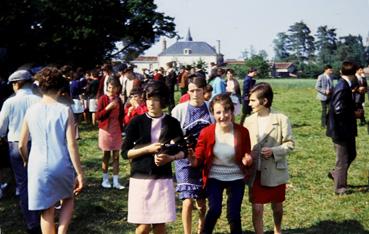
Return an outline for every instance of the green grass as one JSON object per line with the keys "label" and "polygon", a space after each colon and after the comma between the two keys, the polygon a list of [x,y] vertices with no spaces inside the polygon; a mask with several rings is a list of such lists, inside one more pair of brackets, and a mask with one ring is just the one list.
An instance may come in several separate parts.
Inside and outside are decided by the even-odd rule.
{"label": "green grass", "polygon": [[[273,107],[289,116],[292,123],[296,146],[295,151],[289,155],[289,168],[291,179],[288,185],[283,224],[284,233],[369,233],[369,217],[368,158],[369,154],[368,135],[366,127],[358,127],[359,133],[357,140],[357,158],[353,163],[349,172],[349,183],[352,193],[346,196],[338,197],[333,193],[333,183],[327,177],[327,172],[335,165],[335,156],[331,140],[325,136],[325,132],[320,126],[320,102],[315,98],[316,94],[314,88],[315,80],[277,79],[273,80],[263,80],[271,83],[275,93]],[[114,190],[104,190],[100,188],[101,176],[100,168],[102,155],[97,146],[97,130],[83,123],[81,130],[83,139],[79,143],[82,162],[85,170],[87,186],[76,202],[76,208],[70,229],[70,233],[134,233],[134,225],[126,223],[127,211],[127,190],[120,191]],[[23,224],[16,200],[9,195],[0,201],[0,223],[3,233],[25,233],[22,228]],[[242,225],[245,233],[252,233],[251,210],[246,191],[242,208]],[[226,208],[224,204],[222,215],[218,222],[214,233],[229,233],[228,224],[226,218]],[[169,233],[182,233],[180,213],[180,202],[177,201],[177,221],[168,225]],[[270,232],[273,228],[271,209],[267,206],[265,212],[265,229]],[[122,181],[127,181],[129,165],[127,161],[121,160],[121,171]]]}

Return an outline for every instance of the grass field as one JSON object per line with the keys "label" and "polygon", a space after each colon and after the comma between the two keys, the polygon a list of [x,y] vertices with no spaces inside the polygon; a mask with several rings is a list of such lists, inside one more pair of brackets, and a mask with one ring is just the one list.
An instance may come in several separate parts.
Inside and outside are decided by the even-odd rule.
{"label": "grass field", "polygon": [[[289,169],[291,177],[288,185],[283,224],[284,233],[369,233],[369,189],[368,185],[369,155],[369,139],[366,127],[358,127],[359,133],[357,140],[357,158],[350,167],[349,175],[350,195],[337,197],[333,192],[333,182],[327,178],[327,172],[335,165],[335,156],[331,140],[325,136],[325,131],[320,126],[320,103],[315,97],[316,93],[314,89],[315,80],[279,80],[263,80],[271,83],[275,91],[274,108],[288,115],[292,123],[296,146],[295,151],[289,155]],[[76,208],[69,233],[134,233],[134,226],[126,222],[127,212],[127,190],[120,191],[114,190],[104,190],[100,187],[101,177],[100,167],[102,154],[97,148],[97,129],[84,124],[81,126],[82,138],[79,142],[81,157],[86,176],[86,187],[81,195],[76,199]],[[23,224],[16,200],[8,194],[4,199],[0,200],[0,222],[1,234],[18,233],[24,233]],[[245,194],[242,210],[242,221],[244,233],[253,233],[250,204]],[[177,221],[168,226],[168,233],[182,233],[180,214],[180,202],[177,202]],[[229,233],[224,206],[222,215],[218,222],[214,233]],[[269,232],[273,230],[271,211],[269,205],[265,212],[265,229]],[[127,161],[121,160],[121,180],[126,183],[129,169]],[[369,109],[365,108],[369,114]]]}

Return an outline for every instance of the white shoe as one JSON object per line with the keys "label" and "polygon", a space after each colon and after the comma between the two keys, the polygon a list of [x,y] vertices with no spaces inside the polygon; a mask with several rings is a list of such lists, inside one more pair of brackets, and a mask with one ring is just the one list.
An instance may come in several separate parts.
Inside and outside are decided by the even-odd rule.
{"label": "white shoe", "polygon": [[124,188],[126,187],[122,185],[118,182],[119,183],[114,183],[113,186],[113,188],[120,190],[126,189]]}
{"label": "white shoe", "polygon": [[103,180],[102,184],[100,185],[104,188],[111,188],[112,187],[110,182],[108,181],[110,180]]}

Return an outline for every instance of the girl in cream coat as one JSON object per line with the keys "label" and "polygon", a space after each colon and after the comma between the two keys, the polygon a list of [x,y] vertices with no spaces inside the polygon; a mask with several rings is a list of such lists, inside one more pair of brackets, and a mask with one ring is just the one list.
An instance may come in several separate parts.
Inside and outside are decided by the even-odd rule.
{"label": "girl in cream coat", "polygon": [[271,110],[271,106],[273,98],[273,92],[271,86],[267,83],[262,82],[255,86],[250,92],[250,105],[254,113],[245,120],[244,125],[249,131],[251,143],[252,152],[255,168],[251,185],[250,194],[250,201],[252,202],[253,218],[253,223],[256,233],[263,233],[263,214],[264,204],[271,203],[273,212],[274,222],[274,233],[281,233],[281,227],[283,212],[283,202],[285,198],[285,194],[286,184],[289,180],[287,161],[287,155],[294,147],[294,142],[292,138],[291,125],[286,115]]}

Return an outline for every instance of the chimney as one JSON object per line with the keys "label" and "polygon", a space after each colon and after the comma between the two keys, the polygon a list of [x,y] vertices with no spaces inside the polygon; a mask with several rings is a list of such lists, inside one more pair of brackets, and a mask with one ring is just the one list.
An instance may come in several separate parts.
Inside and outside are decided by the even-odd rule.
{"label": "chimney", "polygon": [[162,52],[164,52],[167,48],[167,42],[165,38],[164,38],[162,42]]}
{"label": "chimney", "polygon": [[218,49],[217,53],[218,51],[218,54],[221,54],[220,45],[220,40],[217,40]]}

